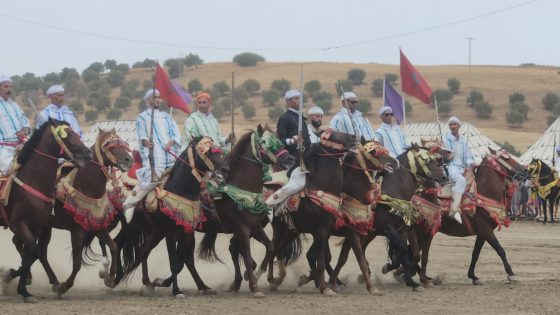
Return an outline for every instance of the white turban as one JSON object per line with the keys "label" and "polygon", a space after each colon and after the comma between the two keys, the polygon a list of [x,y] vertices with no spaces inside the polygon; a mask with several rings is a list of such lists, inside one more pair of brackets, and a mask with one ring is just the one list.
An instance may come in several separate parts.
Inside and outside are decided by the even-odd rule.
{"label": "white turban", "polygon": [[53,94],[60,93],[64,93],[64,88],[60,85],[53,85],[49,87],[47,91],[47,95],[49,96]]}
{"label": "white turban", "polygon": [[290,99],[294,97],[301,97],[301,93],[297,90],[290,90],[285,93],[285,98],[286,100]]}
{"label": "white turban", "polygon": [[378,114],[378,116],[382,116],[385,112],[390,111],[392,114],[392,108],[388,106],[383,106],[383,107],[379,109]]}
{"label": "white turban", "polygon": [[154,90],[157,97],[158,95],[159,97],[160,93],[157,89],[150,89],[145,93],[144,97],[144,100],[147,100],[153,96],[154,92]]}
{"label": "white turban", "polygon": [[12,81],[10,77],[5,75],[1,75],[0,78],[0,84],[2,84],[6,82],[12,83]]}
{"label": "white turban", "polygon": [[461,125],[462,125],[462,122],[455,116],[453,116],[449,118],[448,123],[449,124],[453,122],[458,124]]}
{"label": "white turban", "polygon": [[342,96],[341,94],[341,100],[345,100],[346,98],[346,100],[350,98],[357,98],[357,95],[353,92],[344,92]]}
{"label": "white turban", "polygon": [[309,115],[324,115],[323,111],[320,107],[316,106],[310,107],[307,113]]}

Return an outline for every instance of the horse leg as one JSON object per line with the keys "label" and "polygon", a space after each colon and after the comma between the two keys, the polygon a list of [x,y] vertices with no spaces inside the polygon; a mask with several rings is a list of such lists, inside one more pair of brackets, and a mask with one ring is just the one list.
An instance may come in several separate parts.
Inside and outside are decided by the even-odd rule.
{"label": "horse leg", "polygon": [[[95,234],[99,241],[100,245],[104,244],[101,246],[104,253],[105,262],[104,260],[103,263],[105,270],[105,275],[104,280],[104,284],[110,288],[115,288],[115,278],[118,264],[120,264],[120,259],[116,242],[112,240],[107,230],[102,230]],[[109,267],[109,262],[107,259],[107,254],[105,244],[108,246],[111,253],[111,257],[110,268]]]}
{"label": "horse leg", "polygon": [[[106,247],[106,243],[100,238],[98,238],[98,242],[101,250],[102,252],[101,263],[102,261],[102,269],[99,270],[99,278],[104,279],[106,279],[105,278],[109,272],[109,266],[110,266],[107,253]],[[114,259],[114,256],[112,256],[112,259]]]}
{"label": "horse leg", "polygon": [[268,264],[269,261],[274,259],[274,249],[273,245],[271,241],[268,237],[263,229],[259,227],[256,227],[253,233],[253,238],[265,246],[266,250],[265,256],[261,264],[260,269],[256,270],[255,275],[257,283],[262,274],[266,273]]}
{"label": "horse leg", "polygon": [[433,238],[431,235],[426,234],[422,241],[421,262],[421,267],[419,272],[420,280],[423,285],[428,288],[432,286],[431,280],[427,275],[427,267],[429,255],[429,252]]}
{"label": "horse leg", "polygon": [[492,230],[490,235],[486,240],[492,247],[496,252],[502,260],[507,276],[508,281],[512,282],[516,282],[515,276],[509,263],[507,259],[505,251],[499,242],[495,235],[493,231]]}
{"label": "horse leg", "polygon": [[314,239],[314,243],[316,243],[317,255],[315,274],[319,282],[319,289],[321,293],[330,296],[335,294],[331,289],[326,286],[325,279],[326,249],[328,245],[329,233],[329,227],[320,229],[313,234]]}
{"label": "horse leg", "polygon": [[231,292],[238,292],[240,289],[241,283],[243,280],[241,273],[239,259],[239,251],[236,238],[235,235],[230,239],[230,244],[229,249],[230,253],[234,266],[235,274],[233,283],[230,285],[229,290]]}
{"label": "horse leg", "polygon": [[391,246],[396,252],[399,262],[401,262],[404,268],[404,279],[407,286],[412,287],[414,291],[423,291],[422,287],[412,279],[412,263],[409,256],[407,243],[402,239],[397,231],[393,226],[389,226],[386,230],[385,234],[389,240]]}
{"label": "horse leg", "polygon": [[170,267],[171,269],[171,274],[173,285],[172,292],[175,298],[184,298],[185,296],[179,288],[177,278],[178,273],[182,269],[184,260],[179,261],[177,249],[177,241],[175,237],[172,238],[166,237],[167,251],[168,249]]}
{"label": "horse leg", "polygon": [[541,206],[542,206],[542,212],[544,216],[543,222],[542,222],[544,226],[546,224],[547,220],[547,207],[548,201],[545,199]]}
{"label": "horse leg", "polygon": [[[21,258],[23,255],[24,242],[19,239],[14,235],[12,238],[12,241],[17,250],[20,255]],[[31,285],[32,283],[32,276],[31,272],[29,272],[26,285]]]}
{"label": "horse leg", "polygon": [[551,198],[550,202],[549,203],[549,209],[550,219],[550,223],[554,223],[554,211],[556,202],[554,198]]}
{"label": "horse leg", "polygon": [[[366,259],[360,243],[360,237],[358,233],[350,229],[347,235],[347,239],[352,247],[362,273],[363,278],[366,284],[366,288],[370,294],[379,295],[380,291],[376,288],[374,286],[372,282],[368,263]],[[336,276],[338,277],[338,273]]]}
{"label": "horse leg", "polygon": [[75,278],[80,270],[82,263],[82,254],[83,242],[85,235],[85,233],[81,228],[71,231],[72,254],[73,262],[72,267],[72,271],[70,275],[67,280],[59,285],[53,286],[53,291],[60,296],[68,291],[74,284]]}
{"label": "horse leg", "polygon": [[283,234],[276,234],[276,232],[273,233],[273,247],[275,255],[277,260],[278,270],[278,278],[274,278],[274,274],[273,273],[274,269],[273,267],[274,261],[273,257],[270,258],[269,263],[269,268],[268,281],[270,285],[270,289],[274,291],[278,289],[276,288],[281,285],[284,280],[286,276],[286,271],[285,262],[281,254],[281,252],[285,247],[289,243],[294,241],[294,240],[298,235],[287,230],[287,232]]}
{"label": "horse leg", "polygon": [[[44,228],[38,240],[39,251],[40,253],[39,259],[49,279],[49,283],[52,285],[56,285],[59,284],[58,280],[48,261],[48,246],[50,242],[52,233],[52,228]],[[31,277],[31,273],[29,273],[29,277]],[[31,278],[29,278],[29,282],[31,282]]]}
{"label": "horse leg", "polygon": [[18,270],[10,269],[4,276],[3,281],[7,283],[16,277],[20,277],[17,288],[17,293],[21,295],[25,303],[34,303],[38,301],[27,291],[26,285],[31,266],[39,257],[38,248],[35,237],[25,222],[20,222],[12,227],[12,230],[17,238],[23,242],[22,262]]}
{"label": "horse leg", "polygon": [[264,294],[258,289],[257,282],[254,272],[256,265],[251,255],[250,248],[250,231],[246,228],[238,232],[235,236],[237,244],[239,247],[239,251],[243,257],[244,262],[248,276],[249,284],[249,288],[251,292],[253,297],[259,298],[260,297],[264,297]]}
{"label": "horse leg", "polygon": [[185,252],[186,254],[184,262],[188,269],[196,284],[199,291],[204,295],[215,295],[218,293],[213,290],[205,284],[199,275],[196,269],[194,259],[195,244],[195,240],[194,233],[185,235],[186,239],[184,240]]}
{"label": "horse leg", "polygon": [[[348,237],[346,237],[342,245],[338,260],[334,270],[330,276],[329,282],[331,287],[335,287],[341,284],[341,282],[338,278],[341,270],[347,261],[348,257],[351,247],[350,241]],[[360,243],[360,239],[358,237],[358,243],[360,247],[360,250],[362,250],[362,247]],[[369,267],[367,265],[368,273],[370,275]]]}
{"label": "horse leg", "polygon": [[482,248],[485,242],[485,240],[481,235],[477,235],[474,248],[473,249],[471,261],[468,273],[468,278],[470,278],[471,279],[473,284],[476,285],[481,285],[482,283],[476,275],[475,277],[475,267],[480,254]]}

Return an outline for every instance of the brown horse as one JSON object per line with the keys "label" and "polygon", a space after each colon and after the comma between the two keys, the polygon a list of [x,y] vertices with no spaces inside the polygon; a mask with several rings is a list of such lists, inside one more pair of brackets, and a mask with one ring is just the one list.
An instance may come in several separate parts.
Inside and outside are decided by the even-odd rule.
{"label": "brown horse", "polygon": [[34,302],[38,301],[26,290],[27,280],[31,266],[40,256],[40,249],[37,243],[38,239],[50,230],[49,223],[54,195],[55,183],[57,168],[60,159],[68,159],[79,167],[83,167],[91,158],[91,151],[80,141],[80,137],[72,130],[68,124],[57,120],[50,119],[38,129],[25,144],[17,159],[20,166],[9,196],[9,202],[6,208],[8,220],[8,225],[15,235],[15,237],[23,242],[22,262],[18,270],[10,269],[4,276],[4,282],[9,282],[16,277],[20,277],[17,289],[18,293],[23,296],[24,302]]}
{"label": "brown horse", "polygon": [[[64,283],[60,284],[47,259],[47,253],[51,232],[47,231],[40,237],[39,242],[41,255],[39,258],[53,287],[53,291],[60,295],[64,294],[73,286],[75,278],[80,270],[82,263],[82,249],[84,245],[84,238],[88,232],[100,239],[109,246],[112,258],[110,271],[106,273],[105,282],[107,286],[112,287],[119,260],[116,243],[112,240],[108,232],[108,228],[116,215],[116,211],[106,195],[106,182],[113,179],[111,170],[114,166],[124,172],[132,165],[132,159],[130,155],[128,146],[117,134],[115,130],[105,131],[99,129],[99,134],[95,143],[91,148],[94,157],[82,168],[76,169],[75,174],[63,176],[62,181],[70,176],[74,177],[72,188],[64,188],[65,182],[59,182],[60,187],[65,194],[58,196],[54,206],[54,213],[50,222],[52,227],[70,231],[71,235],[73,266],[71,275]],[[103,209],[96,209],[104,214],[97,219],[90,216],[88,207],[94,203],[102,205]],[[80,198],[90,201],[86,204],[80,203]],[[76,190],[70,196],[70,190]],[[75,169],[71,168],[70,172]]]}
{"label": "brown horse", "polygon": [[[484,208],[485,204],[477,204],[476,211],[473,216],[462,214],[463,224],[460,224],[443,214],[441,222],[440,232],[450,236],[463,237],[477,235],[468,272],[468,276],[476,286],[483,283],[475,274],[475,268],[481,249],[487,241],[501,258],[509,281],[515,281],[514,273],[506,257],[505,251],[494,234],[494,230],[505,219],[504,194],[507,179],[522,179],[526,177],[526,169],[506,153],[491,151],[491,155],[485,157],[475,169],[475,180],[477,194],[476,198],[480,200],[489,200],[489,205],[496,209],[501,207],[502,217],[496,212],[491,212]],[[433,235],[421,225],[416,225],[414,235],[411,239],[411,246],[416,266],[421,257],[421,268],[418,268],[421,281],[427,287],[431,286],[431,279],[426,274],[429,251]],[[430,198],[431,203],[436,201],[433,196],[424,195],[425,198]]]}
{"label": "brown horse", "polygon": [[[344,196],[342,207],[349,210],[348,212],[353,214],[366,212],[370,212],[370,219],[357,221],[348,214],[343,215],[345,225],[332,231],[332,235],[343,237],[350,244],[357,258],[368,292],[375,294],[379,293],[370,280],[367,261],[362,250],[360,240],[360,234],[367,234],[373,227],[374,214],[372,210],[379,198],[379,185],[375,179],[378,171],[383,170],[391,172],[399,168],[399,164],[380,143],[373,141],[366,143],[362,138],[362,143],[357,152],[348,154],[343,164],[343,192]],[[307,253],[307,257],[311,270],[310,275],[300,277],[300,286],[312,280],[318,285],[317,279],[312,278],[316,264],[316,249],[312,246]],[[326,269],[331,277],[331,287],[336,288],[338,276],[326,263]],[[273,289],[284,279],[279,277],[273,284]],[[330,250],[327,254],[327,261],[330,261]],[[282,260],[279,258],[279,267],[282,267]],[[269,274],[269,281],[273,278]]]}
{"label": "brown horse", "polygon": [[[384,196],[375,209],[374,230],[361,240],[364,253],[368,244],[379,234],[387,237],[391,261],[403,262],[405,283],[416,291],[423,290],[412,278],[414,272],[413,265],[409,257],[408,247],[406,242],[408,227],[412,222],[413,216],[411,216],[409,202],[417,189],[434,183],[443,184],[447,179],[440,166],[442,157],[414,144],[406,151],[397,157],[401,167],[392,173],[384,173],[381,191]],[[349,243],[345,242],[342,247],[337,265],[334,270],[334,274],[337,275],[347,260],[350,247]],[[401,212],[400,216],[393,212]],[[337,279],[333,277],[332,282]],[[405,217],[408,222],[404,222]]]}
{"label": "brown horse", "polygon": [[[199,203],[203,175],[210,173],[213,181],[222,182],[229,171],[228,167],[222,156],[222,152],[212,147],[205,149],[206,144],[212,140],[204,136],[193,139],[188,148],[177,158],[174,165],[169,172],[169,177],[163,186],[164,196],[171,194],[179,197],[174,200],[183,200],[174,206],[163,197],[159,200],[156,212],[148,211],[145,203],[138,204],[136,212],[130,224],[123,226],[116,240],[120,249],[124,249],[123,254],[125,269],[123,274],[117,273],[117,284],[122,279],[127,277],[142,263],[144,271],[142,281],[145,286],[152,287],[159,284],[151,283],[147,275],[147,259],[152,250],[165,238],[168,252],[171,272],[172,292],[176,298],[185,298],[178,285],[177,276],[185,264],[186,264],[200,290],[207,294],[213,294],[212,290],[204,284],[194,267],[194,229],[205,220],[199,212],[198,201]],[[191,218],[185,217],[184,212],[187,202],[195,216]]]}
{"label": "brown horse", "polygon": [[[215,208],[219,218],[224,232],[233,234],[230,249],[234,263],[236,276],[229,290],[237,292],[240,288],[242,280],[239,263],[236,257],[236,252],[242,256],[246,269],[246,274],[249,281],[249,288],[253,297],[260,297],[264,296],[257,286],[257,278],[254,273],[256,265],[251,255],[250,246],[250,237],[254,238],[266,246],[266,256],[271,255],[273,251],[272,244],[263,228],[263,221],[268,221],[267,214],[269,210],[265,203],[262,195],[264,182],[268,180],[267,176],[271,165],[278,163],[286,164],[284,160],[291,159],[284,151],[282,144],[271,129],[258,125],[257,130],[247,133],[238,141],[228,156],[228,160],[230,167],[230,173],[225,185],[221,185],[210,192],[214,200]],[[218,230],[207,231],[201,244],[201,251],[207,253],[214,252],[215,241]]]}
{"label": "brown horse", "polygon": [[[273,241],[275,252],[264,259],[262,264],[268,263],[269,271],[268,280],[274,290],[283,280],[285,275],[284,266],[295,262],[301,253],[301,233],[309,233],[313,235],[313,243],[311,247],[315,254],[316,259],[309,277],[316,280],[321,293],[327,295],[334,295],[333,291],[326,286],[324,274],[326,262],[329,254],[328,247],[328,239],[336,225],[343,224],[343,218],[338,215],[343,187],[343,166],[345,158],[354,151],[357,141],[354,135],[328,130],[321,137],[321,142],[311,146],[310,150],[305,153],[304,161],[309,170],[304,191],[305,196],[300,199],[297,210],[290,210],[280,216],[275,216],[273,220]],[[278,257],[280,278],[274,280],[273,273],[273,260],[274,256]]]}

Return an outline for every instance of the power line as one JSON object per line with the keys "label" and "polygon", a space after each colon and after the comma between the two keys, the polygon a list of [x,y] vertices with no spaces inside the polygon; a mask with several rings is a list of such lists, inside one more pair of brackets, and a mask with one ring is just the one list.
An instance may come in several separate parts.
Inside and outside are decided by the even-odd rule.
{"label": "power line", "polygon": [[84,31],[56,26],[33,21],[9,15],[0,12],[0,18],[8,19],[22,23],[69,33],[98,38],[126,42],[152,45],[177,47],[194,49],[213,50],[223,50],[242,51],[246,50],[261,51],[307,52],[328,51],[363,45],[394,39],[443,28],[472,21],[493,15],[499,14],[508,11],[537,2],[538,0],[531,0],[511,6],[454,21],[425,28],[413,31],[386,36],[374,39],[351,43],[321,48],[260,48],[207,46],[179,43],[152,41],[128,38],[98,33]]}

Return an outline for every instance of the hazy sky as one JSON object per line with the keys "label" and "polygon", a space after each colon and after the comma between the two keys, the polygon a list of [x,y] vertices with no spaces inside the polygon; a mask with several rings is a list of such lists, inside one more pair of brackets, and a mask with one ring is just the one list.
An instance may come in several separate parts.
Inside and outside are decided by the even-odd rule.
{"label": "hazy sky", "polygon": [[[235,1],[143,0],[26,0],[10,1],[0,0],[3,5],[0,14],[3,41],[0,56],[0,72],[11,75],[32,72],[41,75],[51,71],[59,71],[66,66],[82,69],[92,62],[113,59],[131,64],[147,57],[162,61],[168,58],[182,56],[189,52],[199,54],[206,62],[219,61],[230,61],[235,54],[245,51],[257,52],[270,61],[339,61],[363,63],[367,62],[399,64],[398,46],[402,48],[414,64],[468,64],[468,37],[472,37],[472,64],[518,65],[527,62],[549,65],[559,65],[560,47],[557,32],[560,10],[560,0],[384,0],[346,0],[342,1],[322,0],[239,0]],[[487,16],[483,15],[525,3],[524,5]],[[451,25],[422,32],[413,33],[445,24]],[[477,16],[481,17],[453,24]],[[415,33],[399,37],[394,35]],[[78,33],[97,34],[92,36]],[[366,42],[358,45],[345,45]]]}

